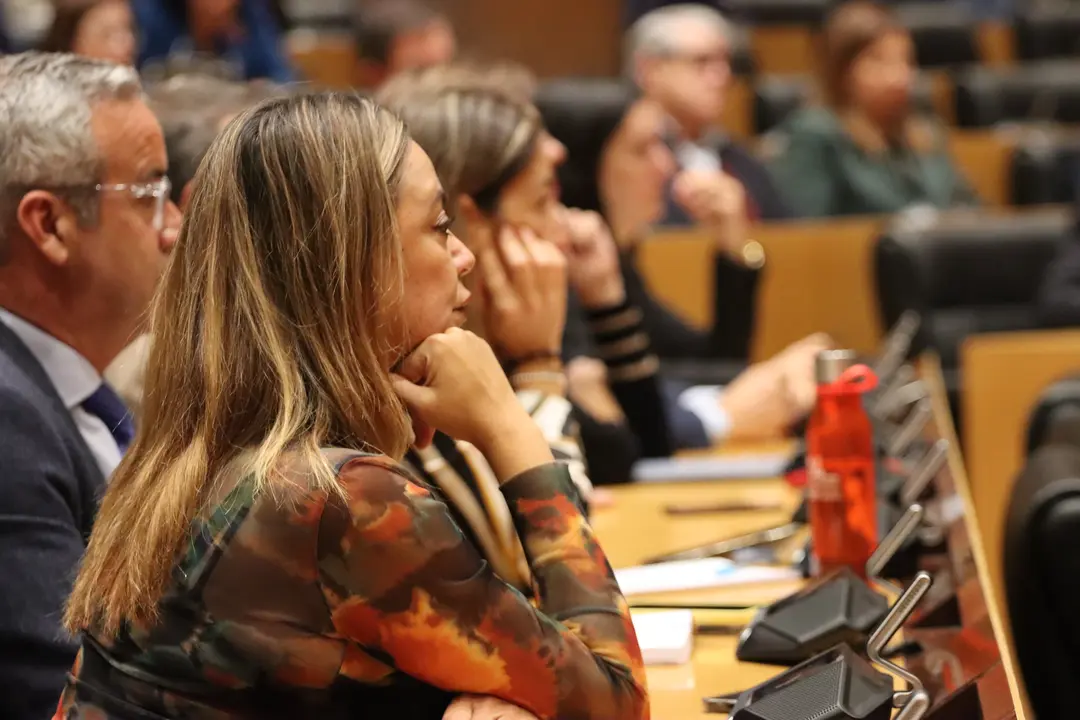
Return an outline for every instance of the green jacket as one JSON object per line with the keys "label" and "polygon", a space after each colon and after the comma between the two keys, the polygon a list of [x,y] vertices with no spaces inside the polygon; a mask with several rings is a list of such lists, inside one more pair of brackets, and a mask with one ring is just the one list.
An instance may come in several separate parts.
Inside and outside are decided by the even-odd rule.
{"label": "green jacket", "polygon": [[826,108],[812,107],[798,111],[785,122],[778,131],[775,153],[771,168],[781,192],[798,217],[891,214],[917,204],[941,208],[978,204],[978,199],[954,166],[943,139],[939,137],[932,151],[923,154],[909,148],[890,149],[880,152],[869,152],[857,144],[834,113]]}

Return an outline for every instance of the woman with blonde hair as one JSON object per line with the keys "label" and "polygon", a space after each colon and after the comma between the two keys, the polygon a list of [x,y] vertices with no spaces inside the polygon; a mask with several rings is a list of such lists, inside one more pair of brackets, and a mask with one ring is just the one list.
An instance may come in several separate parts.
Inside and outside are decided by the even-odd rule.
{"label": "woman with blonde hair", "polygon": [[[572,481],[514,394],[488,344],[460,327],[470,295],[461,283],[474,258],[449,230],[442,187],[429,160],[392,115],[353,95],[324,93],[268,101],[234,119],[215,142],[199,170],[187,218],[155,304],[143,423],[105,496],[66,614],[66,627],[82,636],[82,649],[59,710],[64,718],[354,717],[439,718],[462,692],[492,696],[543,718],[639,718],[648,716],[642,662],[624,599],[591,530],[575,504]],[[436,490],[414,478],[399,462],[412,441],[423,447],[436,429],[471,443],[487,458],[519,533],[535,582],[526,597],[498,579]]]}

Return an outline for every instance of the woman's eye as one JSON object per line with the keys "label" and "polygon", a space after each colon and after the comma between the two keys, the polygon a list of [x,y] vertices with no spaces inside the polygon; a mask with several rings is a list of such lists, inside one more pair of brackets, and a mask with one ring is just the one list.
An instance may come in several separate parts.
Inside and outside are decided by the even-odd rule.
{"label": "woman's eye", "polygon": [[440,233],[446,235],[450,234],[453,222],[452,218],[444,214],[439,221],[434,227],[435,230]]}

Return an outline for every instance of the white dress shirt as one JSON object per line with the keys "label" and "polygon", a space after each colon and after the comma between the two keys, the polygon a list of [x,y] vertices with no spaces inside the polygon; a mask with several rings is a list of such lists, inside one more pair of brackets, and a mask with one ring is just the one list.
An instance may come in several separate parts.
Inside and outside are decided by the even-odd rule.
{"label": "white dress shirt", "polygon": [[121,460],[121,452],[111,432],[102,420],[82,408],[81,404],[98,389],[104,380],[88,360],[71,347],[7,310],[0,307],[0,319],[26,346],[43,368],[72,417],[78,430],[88,446],[105,478],[109,478]]}
{"label": "white dress shirt", "polygon": [[696,416],[701,422],[706,433],[713,444],[718,444],[724,441],[730,433],[732,428],[732,422],[727,412],[720,404],[723,393],[723,386],[713,385],[701,385],[689,387],[680,394],[677,399],[678,405]]}

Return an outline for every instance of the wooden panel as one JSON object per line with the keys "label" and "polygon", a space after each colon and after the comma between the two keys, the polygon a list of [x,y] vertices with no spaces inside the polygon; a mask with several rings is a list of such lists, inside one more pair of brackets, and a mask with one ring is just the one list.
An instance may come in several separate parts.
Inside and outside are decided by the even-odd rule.
{"label": "wooden panel", "polygon": [[772,26],[752,27],[750,39],[751,48],[759,74],[806,74],[815,75],[817,70],[817,59],[815,51],[815,35],[809,27],[801,25],[786,26],[782,25]]}
{"label": "wooden panel", "polygon": [[[881,334],[872,269],[872,249],[882,222],[876,218],[860,218],[829,221],[761,224],[753,234],[766,250],[766,265],[757,298],[757,314],[752,353],[754,360],[770,357],[793,342],[815,332],[826,331],[840,344],[866,353],[876,350]],[[712,321],[713,283],[712,241],[696,230],[660,234],[642,244],[637,261],[647,282],[657,296],[699,327],[708,327]]]}
{"label": "wooden panel", "polygon": [[999,67],[1012,65],[1016,61],[1015,39],[1012,27],[1008,24],[1000,22],[985,22],[980,24],[977,30],[977,49],[984,65]]}
{"label": "wooden panel", "polygon": [[565,76],[613,76],[619,73],[621,60],[622,0],[546,0],[542,2],[512,2],[505,0],[454,0],[444,2],[445,10],[456,28],[460,47],[467,50],[468,55],[487,60],[498,59],[523,63],[541,78]]}
{"label": "wooden panel", "polygon": [[744,78],[735,78],[732,83],[726,95],[724,103],[722,125],[726,132],[736,139],[749,139],[754,136],[753,117],[753,104],[754,96],[753,89],[749,81]]}
{"label": "wooden panel", "polygon": [[[1006,607],[1002,566],[1005,516],[1014,481],[1024,462],[1024,446],[1028,417],[1042,391],[1054,381],[1080,371],[1080,331],[1008,333],[970,337],[961,349],[961,367],[963,378],[964,445],[966,449],[975,514],[987,556],[991,559],[988,572],[998,607]],[[1005,632],[1011,652],[1011,631],[1006,625]]]}
{"label": "wooden panel", "polygon": [[929,70],[925,73],[930,77],[933,107],[935,113],[941,122],[950,125],[955,124],[955,108],[954,85],[947,71],[941,70]]}
{"label": "wooden panel", "polygon": [[952,130],[949,135],[949,144],[955,163],[984,202],[992,206],[1005,206],[1011,204],[1011,165],[1014,142],[1007,134],[990,130]]}
{"label": "wooden panel", "polygon": [[297,31],[288,37],[288,49],[292,60],[302,76],[313,84],[329,88],[347,88],[355,86],[358,81],[358,61],[354,43],[350,35],[318,33],[308,31]]}

